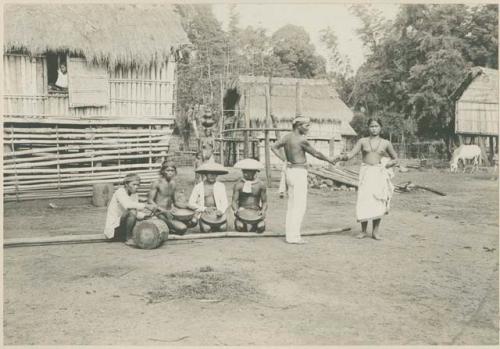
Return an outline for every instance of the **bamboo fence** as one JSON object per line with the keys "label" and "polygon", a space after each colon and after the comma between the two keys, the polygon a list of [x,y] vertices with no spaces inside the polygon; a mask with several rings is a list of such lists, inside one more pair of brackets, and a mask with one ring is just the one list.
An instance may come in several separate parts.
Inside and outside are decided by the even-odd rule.
{"label": "bamboo fence", "polygon": [[160,125],[135,126],[111,125],[103,125],[87,126],[66,124],[49,126],[44,124],[40,125],[5,123],[3,133],[4,140],[3,179],[4,201],[92,196],[92,185],[99,183],[119,183],[127,173],[138,173],[142,179],[139,192],[145,194],[151,181],[156,177],[161,164],[168,156],[171,128]]}

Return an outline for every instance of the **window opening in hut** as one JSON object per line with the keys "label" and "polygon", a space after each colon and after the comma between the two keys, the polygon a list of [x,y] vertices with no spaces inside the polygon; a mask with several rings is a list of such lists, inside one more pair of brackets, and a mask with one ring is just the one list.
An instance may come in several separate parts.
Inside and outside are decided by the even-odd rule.
{"label": "window opening in hut", "polygon": [[47,73],[48,89],[49,93],[68,94],[68,73],[66,56],[62,54],[48,53],[46,57],[47,61]]}

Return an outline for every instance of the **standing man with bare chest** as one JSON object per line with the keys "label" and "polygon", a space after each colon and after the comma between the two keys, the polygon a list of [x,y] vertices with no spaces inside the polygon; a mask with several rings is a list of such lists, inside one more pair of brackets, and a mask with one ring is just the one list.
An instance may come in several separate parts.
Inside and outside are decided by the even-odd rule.
{"label": "standing man with bare chest", "polygon": [[[297,116],[293,121],[293,130],[274,144],[271,149],[276,156],[287,163],[286,176],[286,182],[289,188],[288,202],[286,220],[286,241],[289,243],[300,244],[305,242],[301,237],[300,230],[304,214],[306,209],[307,193],[307,164],[306,153],[325,161],[334,164],[334,160],[329,158],[312,147],[306,138],[310,125],[310,119],[302,116]],[[282,147],[284,150],[284,157],[280,150]]]}

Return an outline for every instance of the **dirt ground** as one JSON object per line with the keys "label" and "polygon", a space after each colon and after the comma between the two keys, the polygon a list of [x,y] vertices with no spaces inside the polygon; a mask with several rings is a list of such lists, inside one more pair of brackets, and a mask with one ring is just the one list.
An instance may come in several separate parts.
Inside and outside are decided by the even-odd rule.
{"label": "dirt ground", "polygon": [[[334,227],[352,227],[351,231],[329,236],[309,237],[307,245],[287,245],[282,238],[243,238],[171,241],[156,250],[133,249],[119,243],[102,243],[13,248],[4,248],[4,344],[183,345],[257,345],[398,344],[402,345],[447,344],[499,344],[498,310],[498,182],[490,180],[491,174],[450,174],[443,170],[414,171],[397,174],[394,183],[409,181],[434,187],[447,193],[445,198],[426,191],[395,194],[391,212],[382,222],[383,241],[354,239],[359,227],[354,220],[356,192],[310,190],[304,230]],[[99,233],[104,223],[105,209],[91,206],[88,199],[4,203],[4,238]],[[287,201],[278,198],[276,182],[269,195],[268,231],[283,232]],[[57,208],[49,208],[49,203],[57,204]]]}

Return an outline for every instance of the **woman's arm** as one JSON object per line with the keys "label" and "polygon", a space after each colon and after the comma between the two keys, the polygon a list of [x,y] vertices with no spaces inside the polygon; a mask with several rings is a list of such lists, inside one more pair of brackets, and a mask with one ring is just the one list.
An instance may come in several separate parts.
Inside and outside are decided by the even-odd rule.
{"label": "woman's arm", "polygon": [[335,162],[340,161],[346,161],[352,158],[360,152],[362,148],[362,139],[359,139],[351,151],[343,155],[338,156],[335,158]]}
{"label": "woman's arm", "polygon": [[397,154],[394,149],[392,143],[389,141],[387,141],[387,144],[386,151],[391,158],[393,160],[389,161],[386,165],[386,168],[389,168],[398,165],[398,158]]}

